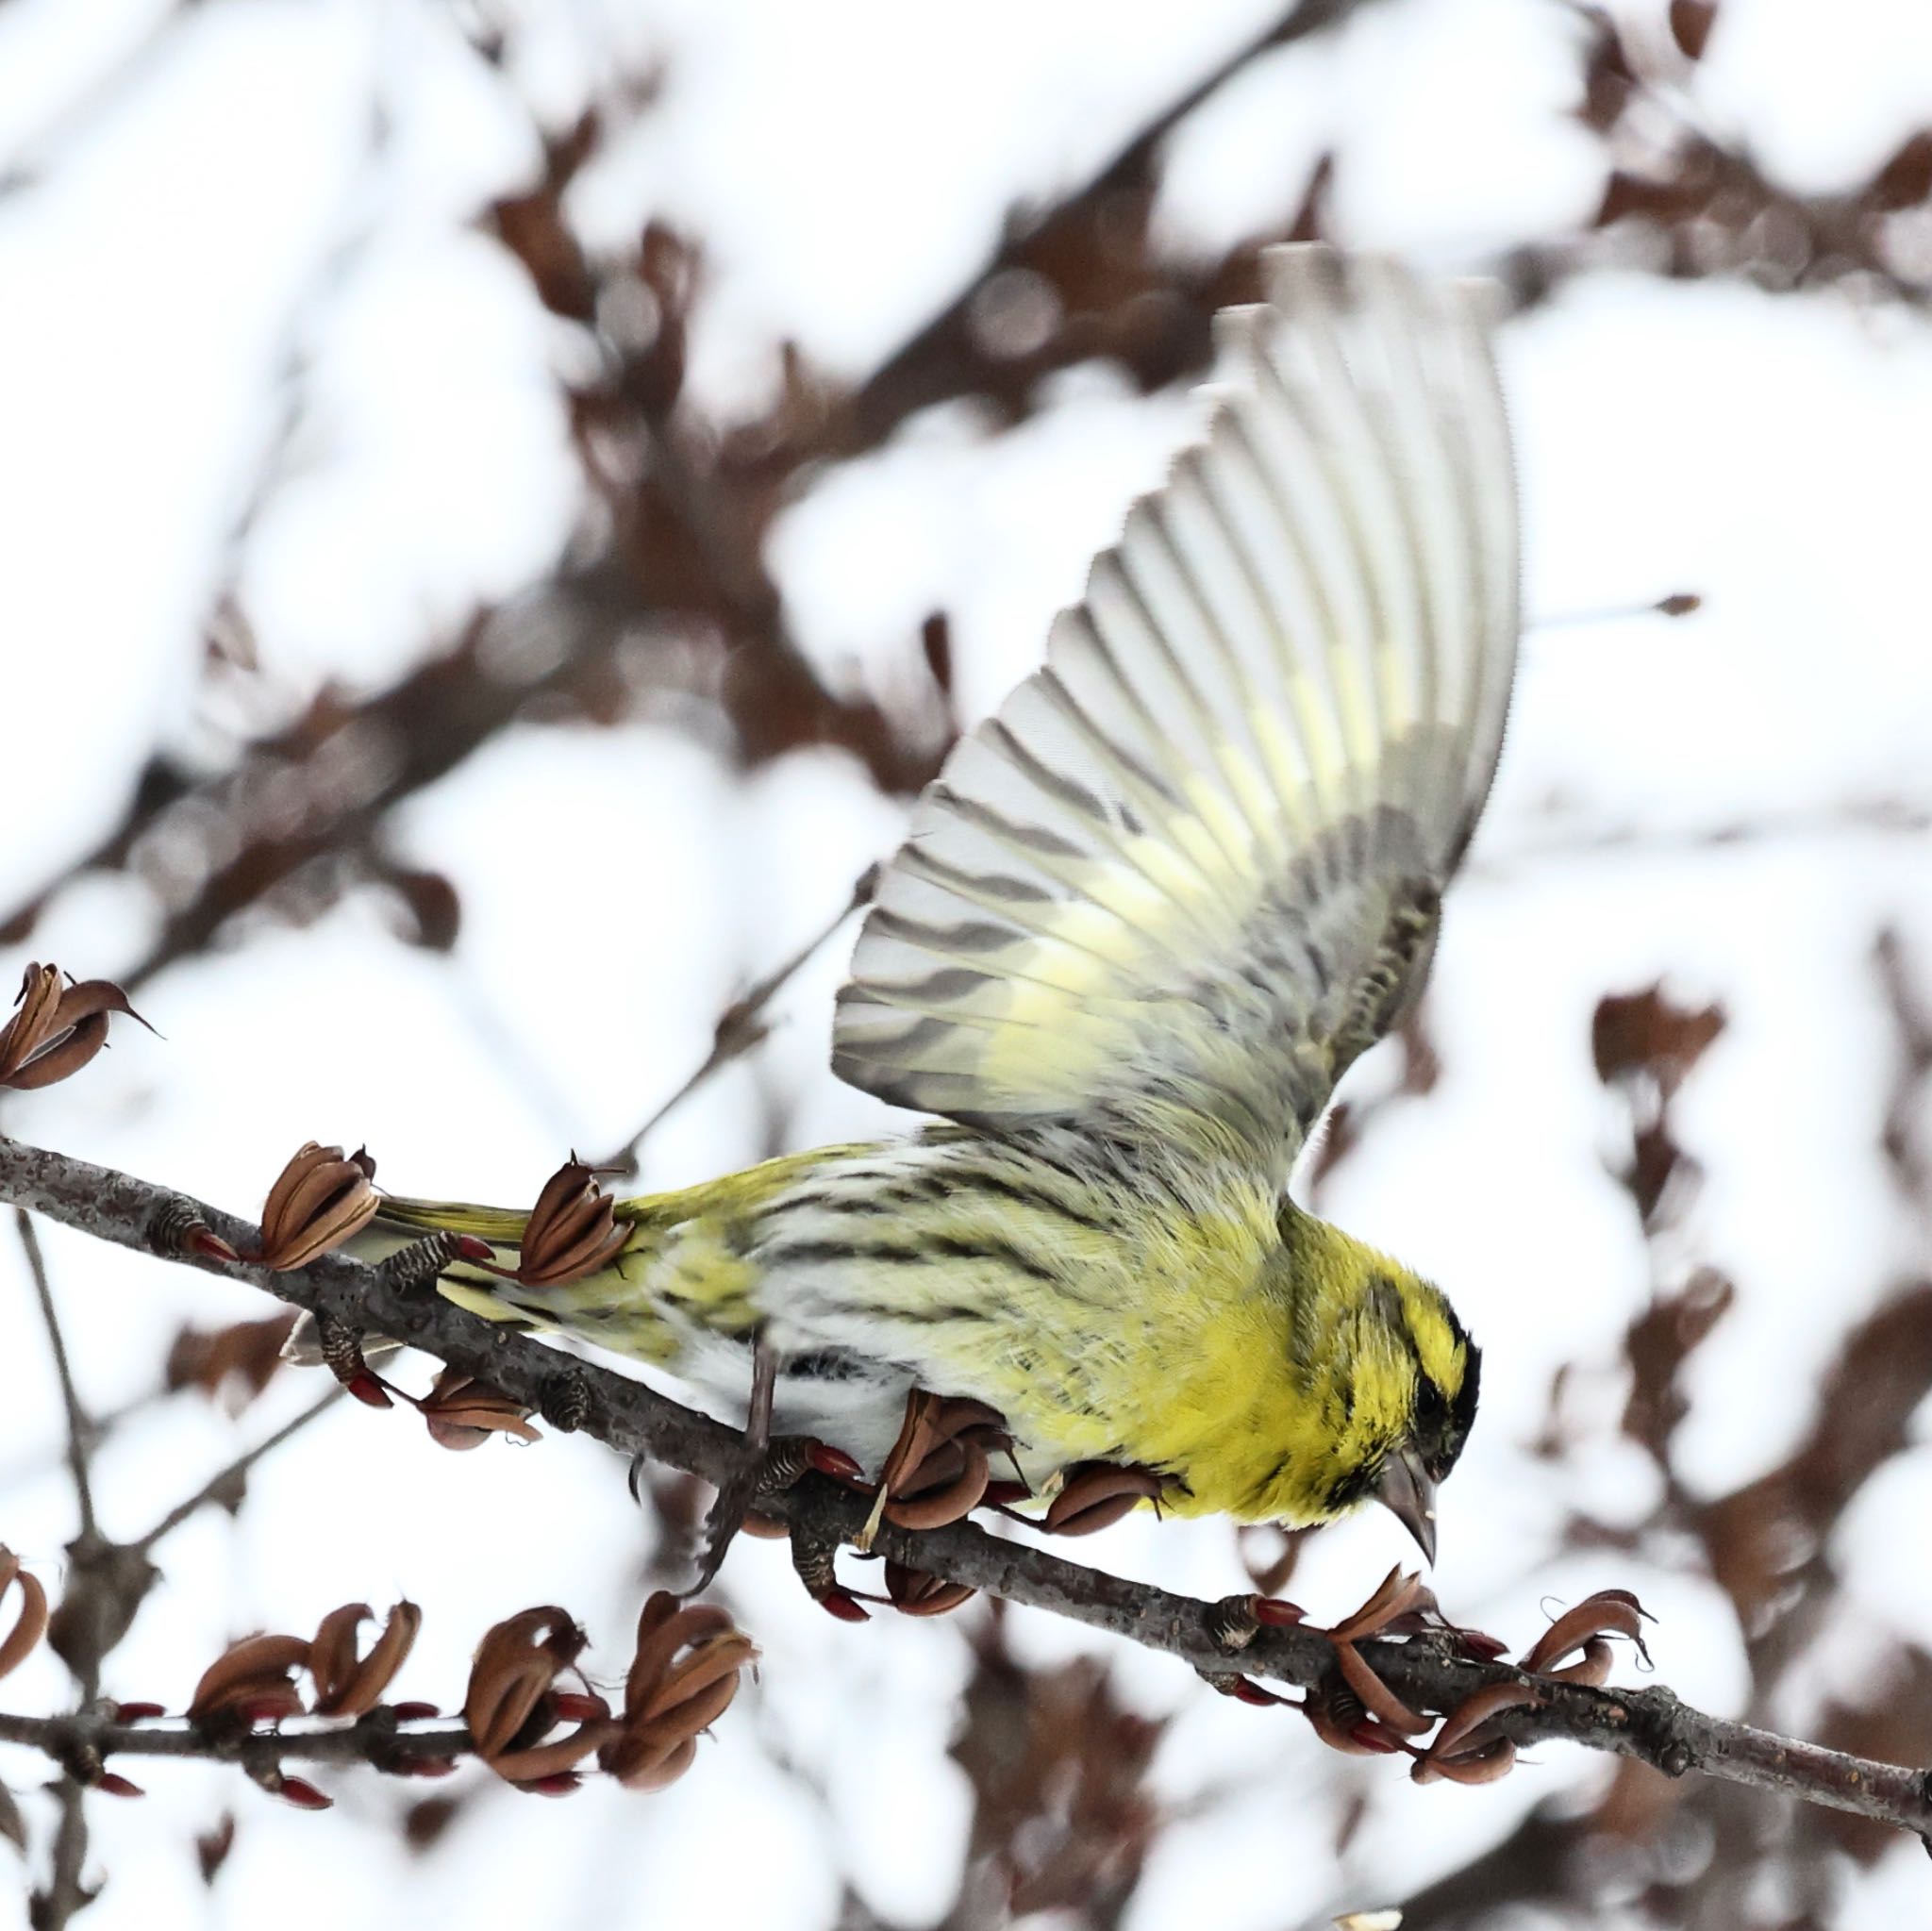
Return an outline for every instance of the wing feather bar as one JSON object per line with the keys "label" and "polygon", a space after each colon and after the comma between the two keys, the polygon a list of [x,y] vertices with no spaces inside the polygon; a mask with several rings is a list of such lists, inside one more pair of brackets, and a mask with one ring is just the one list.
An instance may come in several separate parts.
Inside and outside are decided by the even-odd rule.
{"label": "wing feather bar", "polygon": [[1289,248],[1268,258],[1269,304],[1216,318],[1229,378],[1216,392],[1206,440],[1128,516],[1121,541],[1095,560],[1083,601],[1055,623],[1044,666],[960,743],[924,799],[861,934],[838,1014],[833,1065],[844,1079],[891,1101],[996,1127],[1045,1121],[1226,1151],[1230,1132],[1276,1183],[1332,1083],[1427,966],[1427,921],[1478,817],[1502,740],[1516,638],[1516,524],[1509,446],[1481,307],[1470,290],[1428,288],[1395,264]]}

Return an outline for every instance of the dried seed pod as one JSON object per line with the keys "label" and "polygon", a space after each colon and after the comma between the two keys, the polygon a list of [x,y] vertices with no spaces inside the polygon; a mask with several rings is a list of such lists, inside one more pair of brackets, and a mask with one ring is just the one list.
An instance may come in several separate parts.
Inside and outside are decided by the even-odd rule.
{"label": "dried seed pod", "polygon": [[886,1505],[885,1517],[899,1526],[919,1531],[940,1527],[963,1520],[983,1499],[991,1475],[986,1451],[975,1441],[955,1441],[941,1443],[908,1477],[902,1490]]}
{"label": "dried seed pod", "polygon": [[493,1433],[504,1433],[527,1443],[541,1440],[541,1432],[526,1420],[532,1410],[482,1382],[447,1366],[438,1373],[428,1393],[416,1403],[432,1438],[442,1447],[460,1452],[477,1447]]}
{"label": "dried seed pod", "polygon": [[853,1546],[869,1552],[882,1519],[911,1529],[930,1529],[961,1520],[985,1498],[990,1483],[989,1453],[1012,1446],[1002,1417],[988,1405],[964,1397],[942,1397],[917,1387],[908,1395],[899,1435],[884,1461],[873,1509]]}
{"label": "dried seed pod", "polygon": [[1420,1784],[1441,1778],[1466,1785],[1481,1785],[1498,1781],[1514,1768],[1516,1753],[1514,1744],[1507,1739],[1495,1739],[1481,1747],[1431,1760],[1425,1754],[1411,1767],[1411,1779]]}
{"label": "dried seed pod", "polygon": [[978,1593],[973,1587],[947,1580],[889,1559],[884,1567],[887,1596],[900,1612],[914,1617],[929,1617],[951,1613]]}
{"label": "dried seed pod", "polygon": [[540,1733],[537,1740],[504,1751],[491,1761],[491,1768],[508,1782],[537,1794],[562,1794],[564,1790],[552,1781],[568,1773],[611,1736],[610,1708],[604,1699],[591,1693],[551,1694],[546,1700],[551,1727],[560,1720],[576,1725],[561,1737],[550,1738]]}
{"label": "dried seed pod", "polygon": [[1369,1715],[1403,1736],[1417,1737],[1429,1729],[1432,1720],[1410,1709],[1373,1670],[1351,1642],[1336,1641],[1334,1645],[1338,1665],[1352,1692]]}
{"label": "dried seed pod", "polygon": [[42,1089],[82,1069],[106,1044],[109,1014],[120,1013],[147,1027],[118,987],[103,979],[71,983],[63,990],[58,967],[29,963],[25,973],[13,1017],[0,1030],[0,1085],[23,1090]]}
{"label": "dried seed pod", "polygon": [[[1574,1651],[1584,1652],[1582,1668],[1594,1668],[1595,1660],[1589,1649],[1591,1640],[1613,1635],[1632,1640],[1647,1666],[1651,1660],[1640,1631],[1645,1614],[1634,1593],[1616,1590],[1596,1592],[1556,1620],[1522,1660],[1520,1667],[1528,1674],[1553,1673],[1553,1667]],[[1605,1679],[1585,1674],[1573,1680],[1600,1681]],[[1604,1675],[1607,1674],[1607,1651],[1604,1652]]]}
{"label": "dried seed pod", "polygon": [[1427,1749],[1419,1757],[1411,1773],[1414,1782],[1426,1783],[1441,1775],[1461,1782],[1491,1782],[1507,1773],[1514,1763],[1514,1745],[1494,1734],[1491,1720],[1507,1708],[1535,1705],[1541,1700],[1532,1685],[1505,1682],[1487,1685],[1474,1693],[1447,1717]]}
{"label": "dried seed pod", "polygon": [[675,1779],[694,1757],[694,1739],[721,1716],[736,1696],[742,1669],[756,1660],[758,1650],[723,1609],[708,1605],[685,1605],[661,1590],[649,1598],[640,1617],[638,1650],[626,1681],[624,1719],[616,1733],[605,1741],[599,1753],[600,1767],[631,1789],[658,1789]]}
{"label": "dried seed pod", "polygon": [[15,998],[13,1015],[0,1031],[0,1081],[10,1083],[13,1076],[52,1036],[59,994],[59,972],[57,966],[29,962]]}
{"label": "dried seed pod", "polygon": [[1326,1632],[1334,1642],[1340,1644],[1363,1640],[1386,1632],[1398,1619],[1417,1608],[1424,1598],[1434,1604],[1418,1572],[1403,1572],[1399,1565],[1391,1569],[1370,1598],[1355,1612]]}
{"label": "dried seed pod", "polygon": [[358,1656],[357,1637],[361,1623],[374,1616],[367,1603],[348,1605],[330,1612],[322,1622],[310,1648],[308,1668],[316,1688],[316,1715],[360,1717],[375,1706],[409,1653],[421,1625],[421,1607],[404,1599],[395,1605],[367,1656]]}
{"label": "dried seed pod", "polygon": [[308,1641],[289,1636],[264,1634],[242,1639],[228,1649],[200,1678],[186,1713],[191,1722],[204,1722],[222,1716],[250,1725],[303,1713],[304,1705],[291,1673],[308,1664],[311,1646]]}
{"label": "dried seed pod", "polygon": [[5,1677],[29,1655],[44,1635],[48,1623],[48,1605],[44,1589],[36,1577],[22,1567],[16,1554],[0,1544],[0,1598],[4,1598],[9,1588],[17,1589],[21,1599],[20,1609],[12,1626],[0,1640],[0,1677]]}
{"label": "dried seed pod", "polygon": [[302,1267],[359,1231],[377,1212],[380,1202],[372,1183],[374,1164],[363,1152],[346,1157],[341,1147],[307,1142],[285,1168],[271,1190],[263,1209],[260,1246],[254,1261],[279,1272]]}
{"label": "dried seed pod", "polygon": [[553,1726],[546,1700],[559,1672],[573,1664],[586,1643],[584,1634],[566,1611],[553,1605],[520,1612],[487,1630],[475,1653],[465,1699],[464,1717],[478,1756],[494,1767],[494,1759],[526,1739],[526,1729],[539,1739]]}
{"label": "dried seed pod", "polygon": [[491,1269],[527,1286],[558,1288],[601,1272],[616,1258],[633,1235],[630,1224],[615,1221],[615,1202],[598,1189],[592,1169],[573,1157],[548,1180],[525,1224],[516,1270]]}
{"label": "dried seed pod", "polygon": [[1071,1536],[1091,1534],[1120,1520],[1143,1501],[1158,1501],[1165,1485],[1162,1477],[1143,1467],[1103,1463],[1084,1463],[1070,1470],[1041,1520],[1041,1525],[1050,1533]]}

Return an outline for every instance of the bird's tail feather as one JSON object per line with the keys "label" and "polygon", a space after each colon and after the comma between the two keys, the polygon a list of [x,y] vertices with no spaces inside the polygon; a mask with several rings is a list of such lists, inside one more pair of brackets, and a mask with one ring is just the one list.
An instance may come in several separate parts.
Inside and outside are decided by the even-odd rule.
{"label": "bird's tail feather", "polygon": [[[528,1212],[463,1203],[385,1196],[377,1216],[345,1244],[346,1253],[375,1265],[440,1230],[463,1234],[489,1242],[498,1266],[514,1271]],[[492,1273],[481,1264],[459,1260],[448,1264],[436,1283],[437,1292],[479,1318],[525,1329],[573,1323],[571,1315],[608,1299],[610,1270],[565,1288],[532,1290]],[[304,1313],[283,1348],[284,1357],[298,1365],[317,1365],[323,1358],[314,1319]],[[402,1344],[372,1334],[363,1338],[364,1357],[377,1358]],[[648,1236],[641,1230],[636,1245],[648,1245]]]}

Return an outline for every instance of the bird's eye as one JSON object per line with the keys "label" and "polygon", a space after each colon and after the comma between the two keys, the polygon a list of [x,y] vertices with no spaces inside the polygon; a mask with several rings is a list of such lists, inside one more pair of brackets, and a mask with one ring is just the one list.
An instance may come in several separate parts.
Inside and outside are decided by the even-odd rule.
{"label": "bird's eye", "polygon": [[1418,1431],[1438,1432],[1447,1422],[1448,1405],[1445,1396],[1434,1380],[1425,1375],[1419,1378],[1416,1397],[1415,1413]]}

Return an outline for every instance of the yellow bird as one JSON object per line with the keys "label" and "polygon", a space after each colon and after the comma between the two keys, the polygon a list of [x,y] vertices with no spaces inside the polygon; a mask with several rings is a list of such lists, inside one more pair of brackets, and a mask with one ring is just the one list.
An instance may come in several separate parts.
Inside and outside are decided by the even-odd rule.
{"label": "yellow bird", "polygon": [[[1455,1465],[1476,1409],[1479,1353],[1437,1288],[1291,1201],[1290,1173],[1343,1071],[1415,1000],[1432,955],[1442,891],[1471,839],[1498,759],[1517,647],[1518,542],[1511,457],[1479,287],[1427,285],[1392,262],[1295,246],[1266,258],[1268,302],[1218,317],[1224,369],[1206,433],[1092,564],[1084,598],[1054,624],[1043,665],[956,747],[884,874],[838,1003],[832,1065],[842,1079],[894,1105],[943,1117],[907,1137],[794,1154],[688,1190],[620,1202],[623,1251],[588,1279],[534,1287],[458,1267],[441,1291],[487,1317],[551,1327],[658,1368],[742,1416],[757,1347],[775,1370],[772,1425],[837,1444],[875,1471],[916,1389],[985,1402],[1006,1418],[1021,1467],[1039,1489],[1076,1463],[1122,1462],[1156,1472],[1164,1509],[1305,1526],[1378,1498],[1434,1553],[1436,1485]],[[450,1227],[513,1250],[526,1217],[452,1204],[388,1200],[390,1234]]]}

